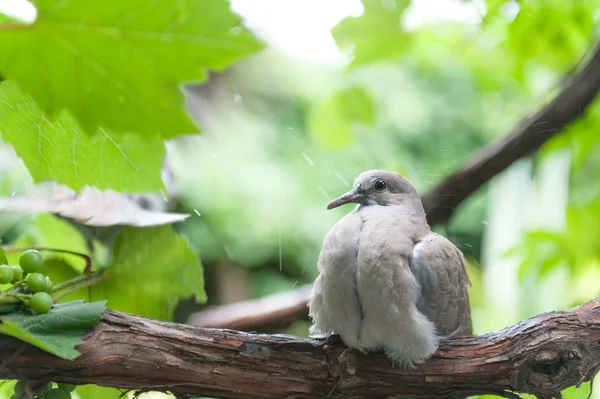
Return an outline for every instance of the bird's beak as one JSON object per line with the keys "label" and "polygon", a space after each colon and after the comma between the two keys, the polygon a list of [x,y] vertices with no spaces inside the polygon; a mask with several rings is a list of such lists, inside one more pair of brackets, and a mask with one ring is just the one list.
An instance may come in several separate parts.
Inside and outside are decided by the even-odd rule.
{"label": "bird's beak", "polygon": [[328,204],[327,209],[329,210],[340,206],[349,203],[359,203],[363,200],[363,196],[357,189],[353,189],[332,201]]}

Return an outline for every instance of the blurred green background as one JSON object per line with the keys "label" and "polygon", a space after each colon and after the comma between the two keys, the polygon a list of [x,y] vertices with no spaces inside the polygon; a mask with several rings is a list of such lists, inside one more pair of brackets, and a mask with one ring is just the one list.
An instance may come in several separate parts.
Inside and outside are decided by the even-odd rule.
{"label": "blurred green background", "polygon": [[[193,216],[177,227],[198,251],[203,264],[208,302],[202,306],[184,300],[177,309],[176,321],[185,322],[190,313],[208,305],[223,304],[286,291],[313,281],[316,275],[316,261],[324,234],[349,208],[326,211],[327,202],[349,189],[355,176],[367,169],[380,168],[401,172],[423,193],[467,160],[474,151],[509,132],[524,116],[534,112],[556,94],[565,75],[572,74],[598,38],[600,0],[459,1],[345,0],[236,0],[231,5],[269,45],[267,49],[210,78],[206,83],[188,88],[188,107],[203,128],[203,134],[172,140],[168,146],[169,163],[177,185],[177,208]],[[585,116],[543,146],[540,151],[520,160],[465,201],[446,225],[434,228],[452,239],[468,258],[474,330],[478,333],[502,328],[542,312],[565,309],[600,296],[600,101],[596,99]],[[6,147],[0,157],[0,188],[3,195],[26,192],[30,184],[23,167]],[[2,240],[8,243],[27,233],[39,219],[2,213],[0,217]],[[306,337],[309,321],[300,319],[279,331]],[[585,398],[589,387],[565,391],[565,398]]]}

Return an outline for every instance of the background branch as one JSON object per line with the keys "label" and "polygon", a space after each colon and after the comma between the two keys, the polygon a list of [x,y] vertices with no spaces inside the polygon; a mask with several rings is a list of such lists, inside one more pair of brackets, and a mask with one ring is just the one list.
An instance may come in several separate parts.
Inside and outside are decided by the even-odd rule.
{"label": "background branch", "polygon": [[533,115],[525,117],[508,135],[480,150],[460,169],[451,174],[421,197],[430,225],[446,222],[460,203],[493,177],[507,168],[518,159],[537,149],[584,113],[600,89],[600,42],[593,50],[592,54],[577,74],[571,78],[567,78],[561,91],[553,100]]}
{"label": "background branch", "polygon": [[0,335],[0,379],[24,378],[29,381],[47,380],[81,384],[91,383],[122,388],[169,391],[179,394],[228,398],[312,398],[329,396],[350,398],[367,397],[431,397],[435,395],[459,396],[488,393],[510,396],[512,392],[532,393],[544,398],[557,397],[562,389],[591,380],[600,367],[600,297],[593,301],[570,311],[541,314],[502,331],[447,340],[429,362],[411,370],[393,368],[382,354],[364,354],[348,349],[332,337],[327,342],[298,339],[292,336],[252,334],[229,330],[205,329],[149,319],[109,310],[105,311],[103,318],[84,338],[84,343],[77,348],[83,354],[73,361],[61,359],[8,336]]}

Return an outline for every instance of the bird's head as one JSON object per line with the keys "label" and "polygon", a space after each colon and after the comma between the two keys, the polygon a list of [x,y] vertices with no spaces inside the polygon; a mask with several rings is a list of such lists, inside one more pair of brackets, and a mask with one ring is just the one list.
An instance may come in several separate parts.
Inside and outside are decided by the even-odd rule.
{"label": "bird's head", "polygon": [[420,206],[420,199],[416,190],[408,180],[402,176],[396,173],[382,170],[372,170],[361,173],[355,180],[353,189],[332,201],[328,204],[327,209],[332,209],[348,203],[357,203],[365,206],[374,205],[386,206],[391,205],[397,205],[409,202],[414,204],[416,200]]}

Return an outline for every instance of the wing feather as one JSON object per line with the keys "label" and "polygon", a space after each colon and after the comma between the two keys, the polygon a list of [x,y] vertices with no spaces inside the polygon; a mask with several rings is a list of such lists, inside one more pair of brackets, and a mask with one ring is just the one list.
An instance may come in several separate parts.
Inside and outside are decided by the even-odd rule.
{"label": "wing feather", "polygon": [[409,260],[411,270],[420,285],[421,291],[416,307],[430,320],[434,323],[439,334],[444,335],[467,335],[472,334],[472,328],[468,290],[470,283],[466,270],[466,261],[460,250],[446,238],[435,233],[431,233],[415,244]]}

